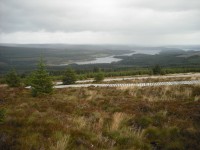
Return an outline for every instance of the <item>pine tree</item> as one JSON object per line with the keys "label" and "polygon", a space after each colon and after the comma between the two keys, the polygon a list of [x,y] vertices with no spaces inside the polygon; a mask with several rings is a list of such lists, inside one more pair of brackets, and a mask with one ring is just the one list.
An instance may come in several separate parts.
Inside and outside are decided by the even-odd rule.
{"label": "pine tree", "polygon": [[64,85],[66,85],[75,84],[75,83],[77,79],[76,73],[75,72],[72,68],[68,68],[65,72],[64,75],[63,80],[62,80]]}
{"label": "pine tree", "polygon": [[51,93],[53,90],[53,85],[51,77],[50,77],[48,72],[46,70],[45,65],[43,61],[43,59],[41,59],[38,65],[38,67],[36,71],[31,75],[30,82],[32,91],[32,95],[35,96],[39,95],[37,94],[46,93]]}
{"label": "pine tree", "polygon": [[20,85],[20,79],[15,70],[13,68],[6,76],[6,83],[11,87],[19,87]]}
{"label": "pine tree", "polygon": [[157,75],[161,74],[162,69],[161,69],[160,65],[155,65],[152,70],[153,72],[153,74]]}
{"label": "pine tree", "polygon": [[95,76],[94,78],[95,82],[99,82],[104,80],[104,76],[103,72],[98,72]]}
{"label": "pine tree", "polygon": [[93,69],[93,72],[100,72],[101,69],[99,67],[95,66]]}

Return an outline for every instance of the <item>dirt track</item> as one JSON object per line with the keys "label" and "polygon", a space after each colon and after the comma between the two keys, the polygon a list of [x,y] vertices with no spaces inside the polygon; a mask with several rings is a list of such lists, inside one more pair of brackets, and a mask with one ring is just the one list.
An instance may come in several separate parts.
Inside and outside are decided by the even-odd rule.
{"label": "dirt track", "polygon": [[[145,79],[162,79],[173,78],[177,78],[181,77],[179,78],[190,77],[200,77],[200,73],[184,73],[186,74],[180,73],[182,74],[172,74],[160,76],[142,76],[126,77],[108,78],[104,79],[103,83],[104,82],[116,81],[131,80],[137,80],[135,79],[139,80],[142,79],[140,80]],[[94,81],[95,80],[91,79],[89,80],[82,80],[75,82],[78,83],[90,83]],[[58,85],[62,85],[62,82],[57,82],[54,84]]]}
{"label": "dirt track", "polygon": [[192,81],[179,81],[165,82],[161,82],[145,83],[140,83],[124,84],[83,84],[67,85],[58,85],[53,87],[56,88],[64,88],[75,87],[73,88],[77,87],[75,88],[88,87],[92,86],[97,87],[138,87],[151,86],[155,86],[170,85],[182,85],[186,84],[184,85],[200,84],[200,80],[194,80]]}
{"label": "dirt track", "polygon": [[[87,82],[92,82],[95,80],[86,80],[78,81],[75,83],[79,83],[81,84],[66,85],[62,85],[62,82],[56,82],[54,88],[68,88],[72,87],[76,88],[87,87],[93,86],[96,87],[138,87],[151,86],[155,86],[172,85],[185,85],[200,84],[200,80],[198,79],[199,80],[194,80],[178,81],[174,81],[156,82],[151,82],[145,83],[147,82],[135,83],[121,83],[107,84],[109,83],[99,84],[89,83]],[[130,80],[137,79],[154,79],[158,78],[160,79],[164,78],[164,79],[168,78],[187,77],[200,77],[200,73],[188,73],[186,74],[175,74],[163,76],[144,76],[130,77],[112,78],[108,78],[104,80],[105,82],[114,81]],[[25,88],[31,88],[29,87],[31,86],[27,87]],[[86,83],[88,84],[83,84]]]}

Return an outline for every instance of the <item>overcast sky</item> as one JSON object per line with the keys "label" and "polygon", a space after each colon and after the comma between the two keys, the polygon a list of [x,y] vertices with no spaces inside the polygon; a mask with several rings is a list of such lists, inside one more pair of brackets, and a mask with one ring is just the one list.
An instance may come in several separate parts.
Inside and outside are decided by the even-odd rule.
{"label": "overcast sky", "polygon": [[182,44],[200,44],[200,0],[0,0],[0,43],[59,43],[82,44],[128,44],[151,45]]}

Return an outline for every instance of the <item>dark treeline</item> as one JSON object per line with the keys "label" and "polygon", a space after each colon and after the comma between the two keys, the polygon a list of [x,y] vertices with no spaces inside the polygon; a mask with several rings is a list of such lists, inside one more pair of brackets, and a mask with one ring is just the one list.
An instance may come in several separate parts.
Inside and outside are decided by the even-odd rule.
{"label": "dark treeline", "polygon": [[[187,51],[172,49],[174,50],[169,50],[165,51],[162,51],[158,54],[153,55],[145,54],[134,54],[130,56],[116,56],[122,60],[118,62],[97,64],[88,64],[82,65],[72,64],[64,66],[58,66],[60,65],[55,66],[49,65],[48,57],[44,57],[47,65],[47,69],[50,74],[58,77],[63,75],[65,70],[69,67],[74,69],[78,75],[78,79],[85,79],[90,78],[94,78],[99,69],[105,74],[105,77],[123,76],[127,76],[142,75],[146,74],[150,75],[155,74],[162,74],[160,75],[175,73],[198,72],[200,72],[200,51]],[[25,56],[29,55],[21,52],[25,51],[20,50],[21,53],[14,53],[17,59],[15,64],[14,58],[11,66],[2,61],[0,68],[0,75],[3,76],[10,70],[14,68],[20,75],[23,78],[30,74],[34,70],[36,69],[36,64],[32,62],[36,61],[36,58],[32,59],[25,57]],[[108,53],[104,51],[106,50],[96,51],[91,54],[91,50],[85,51],[84,55],[78,50],[74,51],[66,50],[60,50],[58,56],[56,60],[61,56],[62,56],[64,60],[73,59],[71,58],[75,59],[80,60],[80,57],[93,57],[93,55],[97,54],[99,55],[103,53]],[[6,58],[10,56],[11,50],[7,50],[5,55],[2,54],[1,57],[10,61],[12,61]],[[54,51],[48,55],[50,59],[56,61],[51,56],[56,53]],[[122,53],[122,51],[109,51],[109,55],[110,54],[115,53]],[[155,70],[154,66],[159,65],[158,70]],[[22,58],[17,56],[26,55]],[[40,55],[39,54],[40,48],[36,54]],[[66,62],[62,61],[59,59],[59,62]],[[19,62],[17,61],[19,58]]]}
{"label": "dark treeline", "polygon": [[44,58],[46,64],[52,67],[48,67],[51,69],[56,70],[64,69],[58,65],[65,63],[63,64],[69,64],[80,61],[86,61],[93,60],[96,58],[100,57],[104,57],[114,55],[121,55],[127,53],[134,52],[129,50],[112,49],[108,49],[100,46],[96,46],[96,48],[92,46],[81,46],[59,45],[61,46],[53,45],[34,45],[37,47],[31,47],[31,45],[8,46],[1,46],[0,44],[0,74],[4,74],[8,71],[14,68],[19,72],[21,73],[26,72],[30,72],[36,69],[36,66],[38,61],[41,56]]}
{"label": "dark treeline", "polygon": [[[127,68],[109,69],[101,69],[102,72],[104,72],[104,76],[107,77],[127,76],[145,75],[152,75],[156,74],[153,71],[153,67],[148,67],[150,68]],[[191,72],[195,73],[196,72],[200,72],[200,68],[165,68],[161,67],[161,71],[157,74],[162,75],[168,74],[183,73],[187,73]],[[94,78],[98,72],[94,70],[96,69],[94,67],[93,70],[76,70],[77,76],[79,80],[81,80],[89,78]],[[64,71],[50,71],[51,75],[52,75],[57,79],[64,74]]]}
{"label": "dark treeline", "polygon": [[[93,67],[81,68],[72,67],[75,71],[79,80],[81,80],[89,78],[94,78],[96,74],[97,74],[99,69],[103,72],[105,77],[127,76],[144,75],[152,75],[156,73],[153,73],[153,68],[154,66],[149,67],[137,68],[130,67],[114,68],[101,68],[101,65],[97,65],[97,66],[94,65]],[[161,71],[157,74],[163,75],[168,74],[181,73],[196,72],[200,72],[200,67],[189,66],[187,67],[165,67],[161,66]],[[63,76],[67,67],[66,66],[56,70],[49,68],[47,69],[50,74],[50,75],[54,76],[55,79],[59,79],[61,75],[62,76]],[[21,73],[16,69],[16,70],[19,74],[21,78],[24,78],[31,74],[31,71],[29,71]],[[6,75],[2,73],[0,77],[4,77]]]}

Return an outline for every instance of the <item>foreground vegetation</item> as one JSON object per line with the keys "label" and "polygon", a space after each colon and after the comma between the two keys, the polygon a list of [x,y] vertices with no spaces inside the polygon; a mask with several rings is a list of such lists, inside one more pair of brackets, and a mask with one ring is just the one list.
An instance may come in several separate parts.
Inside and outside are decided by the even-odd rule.
{"label": "foreground vegetation", "polygon": [[5,116],[0,125],[0,149],[17,149],[22,150],[33,149],[50,149],[54,150],[75,149],[142,149],[146,150],[151,149],[200,149],[199,139],[200,135],[200,86],[184,85],[179,86],[174,86],[122,88],[72,88],[55,90],[52,95],[41,95],[37,97],[32,97],[29,90],[22,88],[16,88],[0,87],[0,109],[5,111]]}

